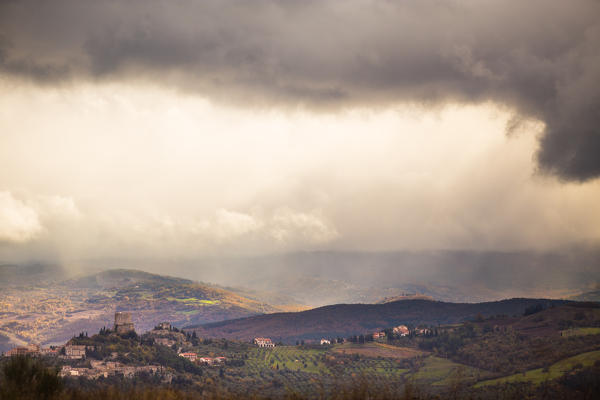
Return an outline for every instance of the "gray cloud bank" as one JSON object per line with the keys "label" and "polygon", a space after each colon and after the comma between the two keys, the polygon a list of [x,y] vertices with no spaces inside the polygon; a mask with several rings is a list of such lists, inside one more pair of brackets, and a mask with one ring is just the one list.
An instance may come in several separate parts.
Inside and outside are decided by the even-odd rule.
{"label": "gray cloud bank", "polygon": [[271,0],[247,1],[101,1],[57,0],[49,1],[0,1],[0,70],[5,75],[29,78],[44,84],[85,80],[148,80],[223,101],[257,105],[303,105],[313,108],[335,108],[349,105],[370,106],[406,101],[429,104],[492,101],[514,108],[520,116],[539,119],[546,124],[537,156],[541,169],[568,180],[584,181],[600,176],[600,2],[591,0],[553,1],[438,1],[328,0],[292,2]]}

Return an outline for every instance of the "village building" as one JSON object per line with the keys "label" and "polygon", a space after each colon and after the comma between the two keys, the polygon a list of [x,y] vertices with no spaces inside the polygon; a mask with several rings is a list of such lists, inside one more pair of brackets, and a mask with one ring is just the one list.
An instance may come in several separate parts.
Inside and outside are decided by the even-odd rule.
{"label": "village building", "polygon": [[115,314],[114,331],[118,334],[123,334],[128,333],[134,331],[134,325],[132,321],[131,314],[127,312],[116,312]]}
{"label": "village building", "polygon": [[197,354],[192,352],[188,352],[184,353],[181,353],[178,355],[187,359],[192,362],[196,362],[197,358]]}
{"label": "village building", "polygon": [[258,337],[254,339],[254,344],[255,344],[259,347],[273,348],[275,345],[270,338],[264,338]]}
{"label": "village building", "polygon": [[69,359],[81,359],[85,358],[86,354],[86,346],[84,345],[67,345],[64,347],[65,351],[65,357]]}
{"label": "village building", "polygon": [[430,329],[426,328],[418,328],[416,329],[415,330],[415,335],[420,336],[422,336],[431,334],[432,331]]}
{"label": "village building", "polygon": [[61,368],[60,375],[61,377],[72,376],[78,376],[80,375],[80,371],[78,371],[82,368],[74,368],[70,366],[66,365]]}
{"label": "village building", "polygon": [[218,364],[222,364],[226,361],[226,357],[201,357],[197,359],[199,363],[211,366],[214,365]]}
{"label": "village building", "polygon": [[400,325],[398,326],[393,328],[393,333],[402,337],[408,336],[410,333],[410,331],[408,327],[404,325]]}
{"label": "village building", "polygon": [[21,355],[25,355],[29,354],[29,349],[26,347],[14,347],[4,353],[4,356],[9,357],[17,356]]}
{"label": "village building", "polygon": [[172,328],[171,324],[168,322],[162,322],[158,324],[156,328],[158,330],[169,330],[169,332]]}
{"label": "village building", "polygon": [[117,362],[91,360],[90,364],[91,368],[72,367],[67,365],[63,366],[60,372],[61,377],[73,376],[84,377],[88,379],[96,379],[102,377],[106,378],[111,375],[121,375],[126,378],[131,378],[140,373],[159,374],[164,374],[164,368],[159,365],[133,366],[127,366]]}
{"label": "village building", "polygon": [[30,345],[16,347],[7,351],[2,355],[9,357],[21,355],[36,356],[45,356],[47,355],[54,356],[58,355],[58,350],[51,348],[43,348],[36,344],[28,344]]}
{"label": "village building", "polygon": [[40,346],[35,344],[30,344],[26,346],[24,346],[16,347],[4,353],[5,356],[9,357],[22,355],[26,355],[35,356],[40,354]]}
{"label": "village building", "polygon": [[385,332],[381,331],[382,332],[377,332],[373,333],[373,339],[375,340],[386,337]]}
{"label": "village building", "polygon": [[331,341],[327,339],[322,338],[320,341],[320,345],[330,345],[331,343]]}
{"label": "village building", "polygon": [[57,349],[49,348],[41,348],[40,350],[40,354],[43,355],[56,356],[58,355],[58,351]]}
{"label": "village building", "polygon": [[158,338],[154,338],[154,340],[155,344],[170,347],[177,342],[176,341],[172,339],[163,337],[156,337]]}

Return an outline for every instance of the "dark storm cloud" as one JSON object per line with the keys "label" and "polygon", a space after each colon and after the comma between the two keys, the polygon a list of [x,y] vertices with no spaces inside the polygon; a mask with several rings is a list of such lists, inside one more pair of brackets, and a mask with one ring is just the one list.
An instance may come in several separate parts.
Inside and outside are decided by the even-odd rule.
{"label": "dark storm cloud", "polygon": [[546,123],[546,132],[541,139],[538,160],[542,169],[569,180],[586,180],[600,176],[600,2],[591,0],[556,1],[436,1],[432,0],[396,1],[371,0],[339,1],[330,0],[312,1],[107,1],[56,0],[50,1],[0,1],[0,68],[9,74],[32,78],[40,82],[138,79],[149,80],[225,101],[258,104],[304,105],[317,108],[357,105],[369,106],[401,101],[435,104],[451,101],[474,102],[491,100],[516,108],[523,116],[538,118]]}

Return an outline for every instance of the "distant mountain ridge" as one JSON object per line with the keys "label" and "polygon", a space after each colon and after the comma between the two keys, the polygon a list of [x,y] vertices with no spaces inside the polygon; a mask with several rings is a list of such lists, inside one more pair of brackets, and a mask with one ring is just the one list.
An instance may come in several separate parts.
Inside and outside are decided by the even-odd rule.
{"label": "distant mountain ridge", "polygon": [[390,297],[386,297],[379,301],[374,304],[382,304],[387,303],[404,300],[417,300],[415,299],[426,300],[434,301],[436,300],[432,297],[427,295],[421,294],[404,294]]}
{"label": "distant mountain ridge", "polygon": [[272,291],[285,294],[313,307],[343,303],[374,303],[386,297],[398,296],[403,293],[427,295],[437,300],[449,302],[479,302],[524,297],[547,298],[565,298],[580,293],[591,284],[600,281],[600,247],[587,247],[561,251],[487,251],[451,250],[371,252],[349,251],[321,251],[275,254],[252,257],[221,257],[213,259],[197,259],[180,267],[178,275],[187,276],[193,274],[192,278],[232,286],[241,286],[261,291]]}
{"label": "distant mountain ridge", "polygon": [[104,289],[125,287],[139,283],[172,284],[190,284],[194,283],[192,280],[150,273],[144,271],[131,269],[111,269],[93,274],[69,279],[62,283],[76,287]]}
{"label": "distant mountain ridge", "polygon": [[435,325],[457,323],[474,319],[480,314],[485,317],[499,315],[522,315],[526,309],[539,304],[544,308],[571,303],[565,300],[531,299],[518,298],[493,302],[477,303],[450,303],[427,300],[402,300],[380,304],[341,304],[321,307],[301,312],[268,314],[202,325],[187,326],[187,329],[193,329],[202,337],[222,337],[231,339],[248,340],[258,336],[266,336],[285,343],[290,343],[296,340],[355,335],[403,324],[417,325],[422,324]]}

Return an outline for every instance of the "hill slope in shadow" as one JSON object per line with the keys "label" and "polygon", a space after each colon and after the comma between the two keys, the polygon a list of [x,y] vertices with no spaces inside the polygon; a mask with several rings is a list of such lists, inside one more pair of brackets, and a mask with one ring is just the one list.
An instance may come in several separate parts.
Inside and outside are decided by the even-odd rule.
{"label": "hill slope in shadow", "polygon": [[347,336],[365,333],[402,324],[415,325],[423,324],[432,325],[457,323],[474,319],[479,315],[486,317],[498,315],[522,315],[526,309],[539,304],[545,308],[566,304],[569,301],[561,300],[533,299],[514,299],[481,303],[450,303],[416,299],[390,302],[382,304],[341,304],[322,307],[296,313],[275,313],[188,327],[186,329],[193,329],[202,337],[219,337],[242,340],[250,340],[255,337],[264,336],[287,343],[302,339],[315,340],[325,337]]}

